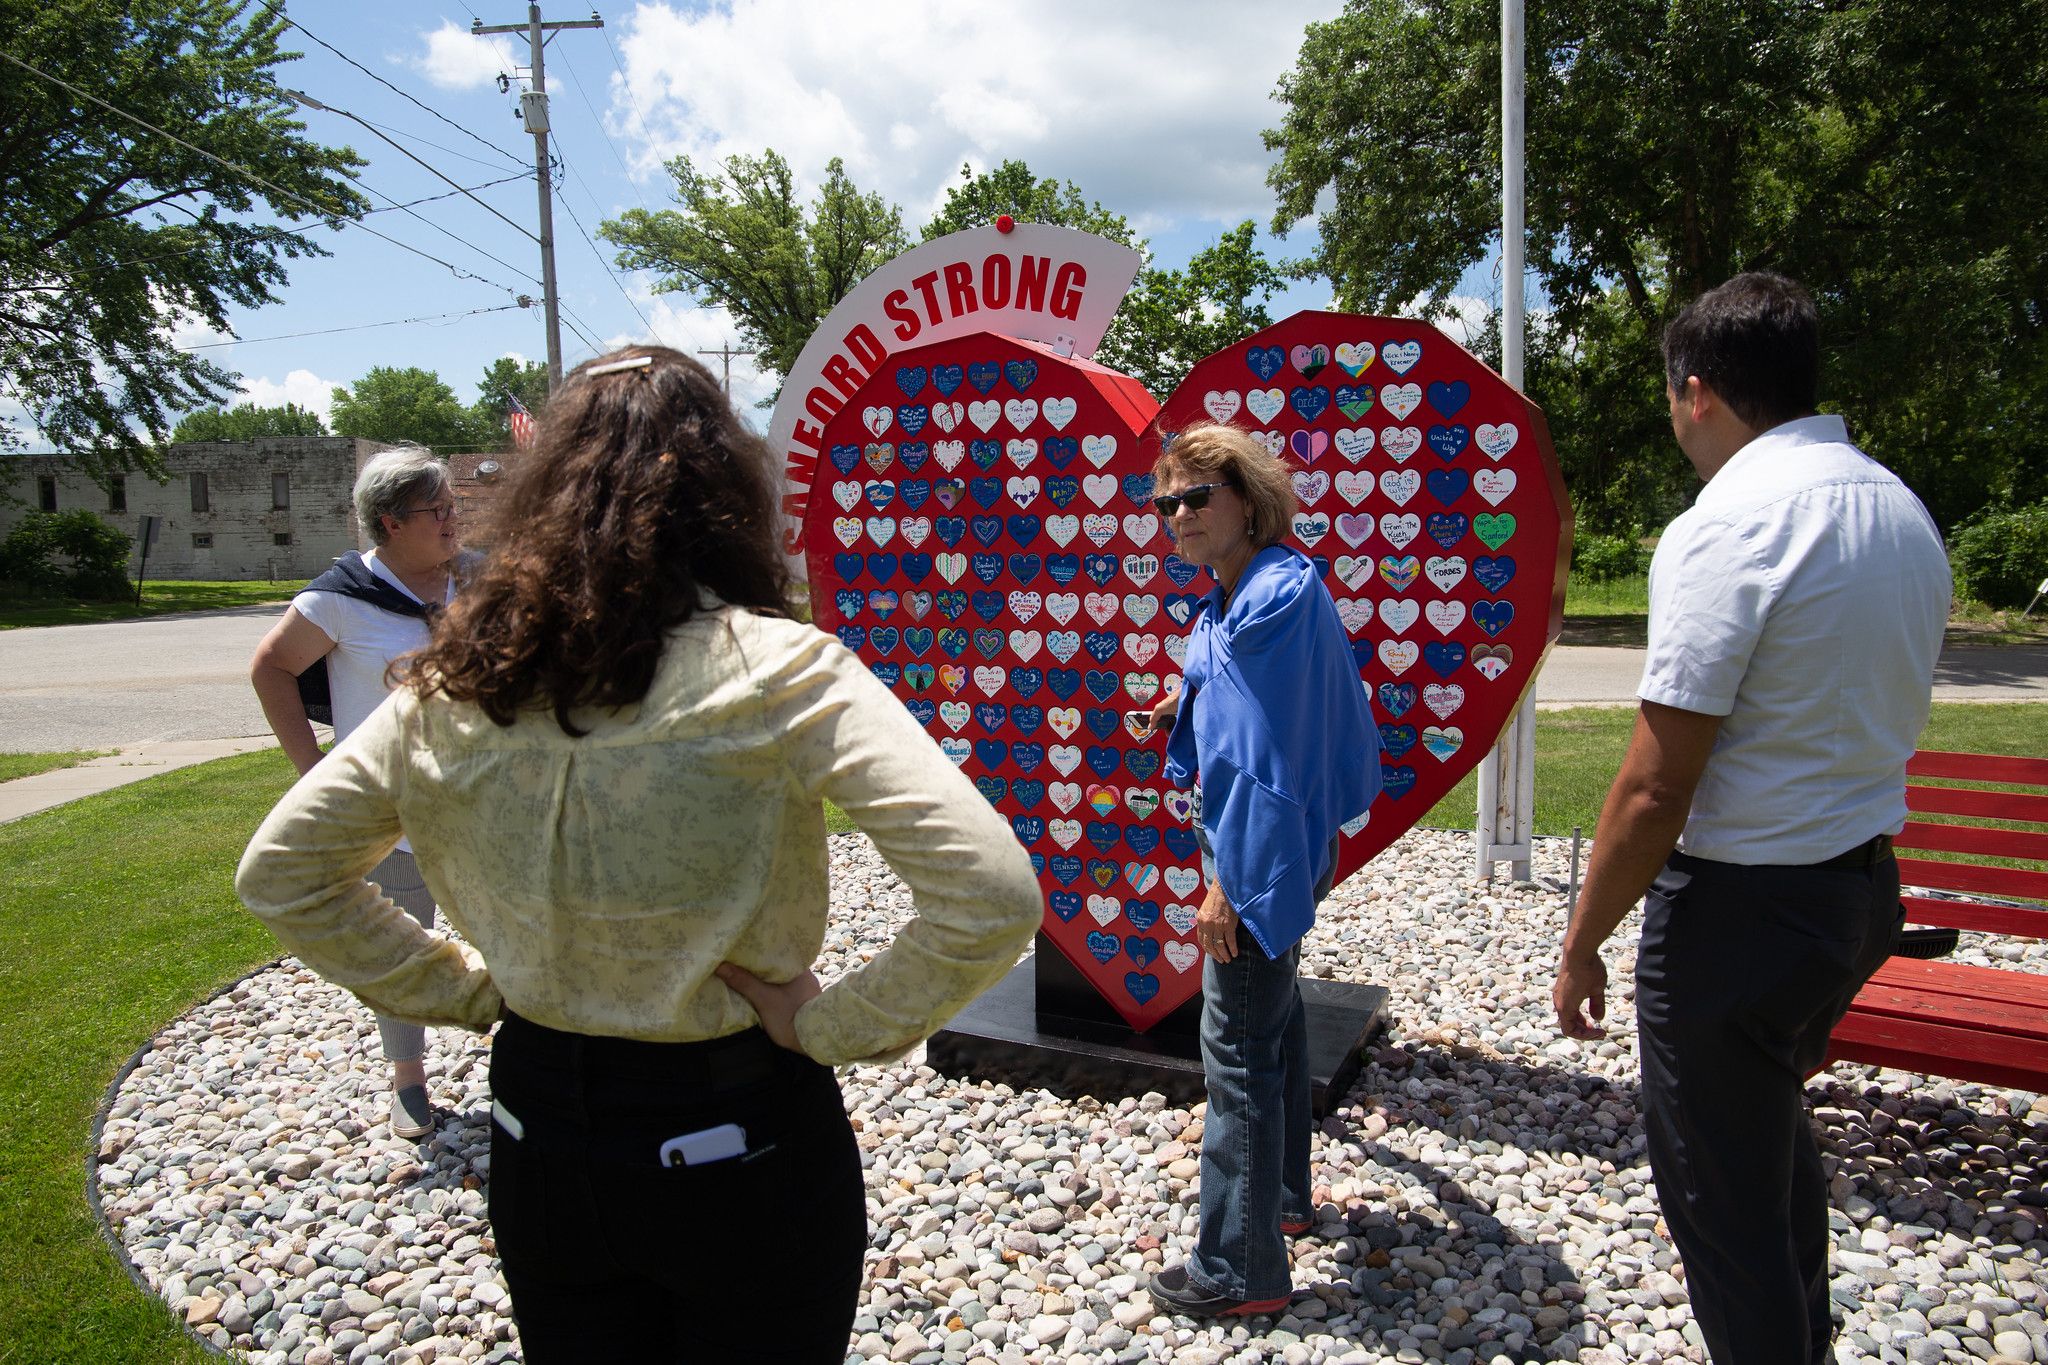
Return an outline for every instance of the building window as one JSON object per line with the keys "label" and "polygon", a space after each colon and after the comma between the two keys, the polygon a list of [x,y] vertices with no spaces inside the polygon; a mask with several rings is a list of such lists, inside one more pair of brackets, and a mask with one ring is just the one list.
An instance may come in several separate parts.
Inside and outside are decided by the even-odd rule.
{"label": "building window", "polygon": [[189,475],[191,495],[191,510],[197,513],[205,513],[210,511],[210,503],[207,473],[195,472]]}
{"label": "building window", "polygon": [[213,533],[193,533],[191,538],[193,549],[211,549],[213,545]]}
{"label": "building window", "polygon": [[108,489],[108,512],[122,513],[127,510],[125,491],[125,476],[113,476]]}
{"label": "building window", "polygon": [[45,512],[55,512],[57,508],[57,498],[56,479],[52,476],[39,476],[37,481],[39,509]]}
{"label": "building window", "polygon": [[292,535],[288,532],[273,533],[273,546],[286,547],[292,545]]}
{"label": "building window", "polygon": [[273,510],[288,509],[290,505],[289,474],[284,472],[277,472],[272,475]]}

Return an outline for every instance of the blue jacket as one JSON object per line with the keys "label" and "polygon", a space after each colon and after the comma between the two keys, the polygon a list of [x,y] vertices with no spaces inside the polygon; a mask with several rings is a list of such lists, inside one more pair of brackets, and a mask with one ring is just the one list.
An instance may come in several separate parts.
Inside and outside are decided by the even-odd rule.
{"label": "blue jacket", "polygon": [[1330,869],[1331,843],[1342,825],[1367,809],[1381,788],[1378,736],[1348,639],[1332,599],[1308,558],[1290,547],[1272,546],[1253,556],[1226,611],[1220,586],[1199,603],[1191,625],[1184,674],[1184,697],[1168,742],[1165,774],[1183,788],[1200,776],[1203,826],[1215,851],[1219,882],[1243,923],[1270,957],[1290,950],[1314,923],[1316,882]]}

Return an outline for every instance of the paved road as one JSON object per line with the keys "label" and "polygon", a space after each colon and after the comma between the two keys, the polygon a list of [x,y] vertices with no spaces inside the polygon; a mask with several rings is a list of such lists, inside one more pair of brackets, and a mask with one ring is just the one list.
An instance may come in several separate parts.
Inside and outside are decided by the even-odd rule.
{"label": "paved road", "polygon": [[[0,631],[0,751],[70,750],[265,735],[268,730],[247,680],[247,659],[283,607],[274,605],[102,624]],[[1946,700],[2048,700],[2048,646],[1956,648],[1943,657],[1938,669],[1936,696]],[[1631,648],[1579,646],[1555,648],[1536,684],[1538,701],[1543,705],[1633,703],[1643,653]]]}

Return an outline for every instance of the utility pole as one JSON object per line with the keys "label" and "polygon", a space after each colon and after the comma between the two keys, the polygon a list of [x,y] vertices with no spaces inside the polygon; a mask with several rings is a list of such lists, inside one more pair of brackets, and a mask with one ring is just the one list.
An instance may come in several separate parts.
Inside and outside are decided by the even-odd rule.
{"label": "utility pole", "polygon": [[720,356],[723,360],[723,374],[722,387],[728,398],[730,397],[730,370],[731,362],[734,357],[753,356],[753,351],[732,348],[729,343],[717,349],[700,349],[699,354],[710,356]]}
{"label": "utility pole", "polygon": [[602,28],[603,20],[594,12],[589,20],[542,22],[539,3],[528,3],[529,16],[526,24],[484,25],[480,18],[473,19],[472,35],[481,36],[505,33],[525,33],[529,43],[529,66],[532,88],[522,93],[520,113],[526,130],[534,137],[539,205],[539,231],[550,394],[559,386],[563,374],[551,196],[551,164],[548,148],[549,121],[544,66],[545,34],[559,29]]}

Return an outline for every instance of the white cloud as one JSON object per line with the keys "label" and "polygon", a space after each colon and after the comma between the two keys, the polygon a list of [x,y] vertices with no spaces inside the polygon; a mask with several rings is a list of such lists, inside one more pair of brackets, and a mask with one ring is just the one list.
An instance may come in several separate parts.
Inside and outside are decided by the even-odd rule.
{"label": "white cloud", "polygon": [[477,36],[448,20],[441,27],[423,35],[426,46],[425,54],[410,59],[409,64],[423,73],[432,84],[443,89],[474,89],[494,82],[500,73],[512,74],[517,64],[512,50],[503,38]]}
{"label": "white cloud", "polygon": [[1201,0],[1175,5],[1094,6],[1079,23],[1074,7],[1051,0],[1019,0],[1007,6],[960,5],[952,0],[875,0],[862,6],[806,4],[799,0],[747,0],[689,9],[666,1],[640,4],[617,24],[631,95],[613,80],[613,125],[624,132],[642,174],[680,153],[704,164],[732,154],[777,149],[808,186],[817,183],[830,157],[841,156],[856,183],[918,212],[940,200],[964,161],[981,167],[1022,158],[1040,175],[1073,180],[1089,196],[1139,222],[1234,221],[1271,212],[1261,132],[1281,119],[1270,92],[1296,59],[1305,23],[1333,17],[1337,0],[1278,0],[1260,7]]}
{"label": "white cloud", "polygon": [[340,382],[320,378],[310,370],[301,368],[290,371],[281,382],[264,377],[244,376],[240,382],[241,395],[235,402],[247,402],[260,407],[280,407],[290,403],[314,412],[325,422],[331,415],[332,391]]}

